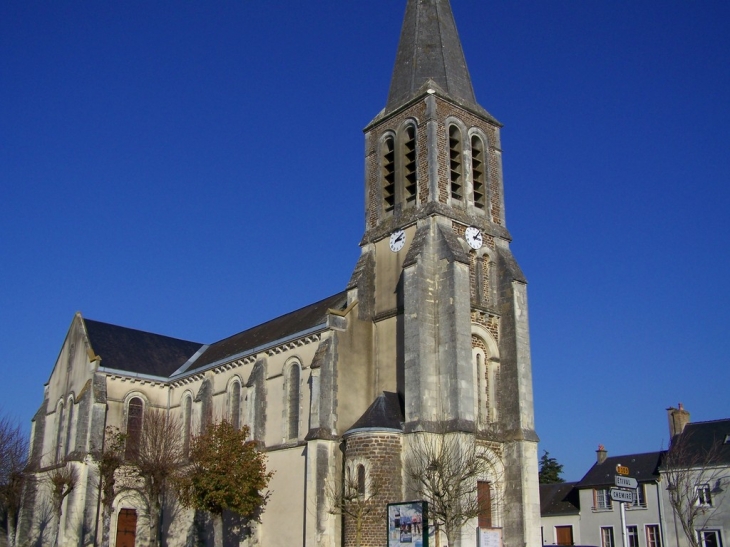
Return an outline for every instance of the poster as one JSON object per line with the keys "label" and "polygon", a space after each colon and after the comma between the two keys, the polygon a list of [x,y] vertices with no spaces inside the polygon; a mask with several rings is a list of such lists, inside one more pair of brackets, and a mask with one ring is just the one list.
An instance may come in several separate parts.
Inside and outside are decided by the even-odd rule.
{"label": "poster", "polygon": [[388,547],[428,547],[428,533],[427,502],[419,501],[414,502],[407,502],[388,505],[388,522],[387,526],[388,540]]}

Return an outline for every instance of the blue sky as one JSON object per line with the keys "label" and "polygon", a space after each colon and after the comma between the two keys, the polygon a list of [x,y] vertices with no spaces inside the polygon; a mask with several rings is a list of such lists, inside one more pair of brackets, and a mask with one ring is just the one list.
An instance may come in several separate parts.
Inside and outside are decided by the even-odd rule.
{"label": "blue sky", "polygon": [[[405,1],[320,2],[45,2],[10,0],[0,3],[0,340],[3,353],[2,409],[27,423],[42,401],[42,391],[75,311],[86,317],[201,342],[210,342],[342,290],[354,266],[363,229],[363,128],[385,105]],[[541,448],[565,464],[565,478],[578,480],[591,465],[600,442],[613,454],[659,450],[667,441],[666,407],[682,402],[696,421],[729,417],[730,214],[730,3],[718,1],[452,1],[477,98],[502,124],[507,223],[514,239],[512,248],[528,278],[536,420]]]}

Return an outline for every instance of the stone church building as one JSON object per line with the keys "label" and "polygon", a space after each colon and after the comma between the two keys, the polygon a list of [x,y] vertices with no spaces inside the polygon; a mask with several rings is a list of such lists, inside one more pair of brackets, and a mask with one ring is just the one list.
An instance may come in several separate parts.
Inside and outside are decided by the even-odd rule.
{"label": "stone church building", "polygon": [[[18,525],[20,541],[49,534],[47,472],[67,460],[79,471],[79,485],[65,501],[59,530],[62,546],[96,545],[101,536],[97,455],[103,446],[105,426],[115,425],[131,437],[139,434],[146,408],[159,409],[180,418],[186,440],[211,420],[224,417],[237,426],[249,425],[253,438],[261,442],[274,476],[270,486],[272,494],[260,521],[241,538],[240,545],[330,547],[355,544],[353,523],[329,512],[328,492],[347,476],[378,480],[377,499],[382,509],[364,519],[364,546],[386,546],[385,504],[415,498],[403,466],[416,439],[425,435],[455,436],[463,446],[475,445],[496,464],[478,481],[488,489],[489,508],[463,526],[461,538],[451,538],[451,545],[475,546],[477,525],[501,528],[505,547],[539,546],[540,519],[526,286],[526,280],[510,250],[511,237],[505,222],[500,133],[501,124],[477,103],[448,0],[408,0],[390,88],[384,109],[365,128],[365,224],[360,257],[344,290],[308,306],[222,340],[208,343],[190,342],[75,316],[44,391],[43,401],[33,420],[30,459],[33,472]],[[121,492],[116,501],[111,529],[112,545],[121,545],[123,534],[142,546],[147,536],[142,507],[134,498]],[[191,511],[177,510],[162,515],[167,546],[198,545],[200,532]]]}

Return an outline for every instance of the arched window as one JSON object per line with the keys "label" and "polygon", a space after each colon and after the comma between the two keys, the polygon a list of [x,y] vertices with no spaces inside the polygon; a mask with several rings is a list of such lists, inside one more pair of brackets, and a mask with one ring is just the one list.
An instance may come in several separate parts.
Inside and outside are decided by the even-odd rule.
{"label": "arched window", "polygon": [[65,454],[64,446],[64,441],[65,437],[64,432],[65,422],[64,403],[60,402],[56,412],[57,416],[57,425],[56,448],[55,462],[59,464]]}
{"label": "arched window", "polygon": [[289,371],[287,395],[288,421],[288,439],[297,439],[299,434],[300,382],[300,369],[298,364],[295,364],[290,367]]}
{"label": "arched window", "polygon": [[487,182],[486,177],[485,148],[483,142],[478,136],[474,135],[471,139],[472,163],[473,202],[475,207],[482,210],[486,209]]}
{"label": "arched window", "polygon": [[366,495],[366,473],[364,465],[361,464],[357,466],[357,492],[358,496],[362,498]]}
{"label": "arched window", "polygon": [[489,410],[489,382],[488,369],[485,363],[485,354],[478,348],[475,353],[475,365],[477,377],[476,388],[477,386],[477,398],[478,412],[477,414],[478,422],[481,426],[488,424]]}
{"label": "arched window", "polygon": [[414,125],[408,125],[405,130],[403,146],[403,152],[404,196],[406,206],[415,203],[417,198],[417,160],[416,137],[416,131]]}
{"label": "arched window", "polygon": [[69,399],[68,402],[67,422],[65,436],[65,455],[67,455],[75,450],[75,446],[73,446],[73,422],[74,408],[73,399]]}
{"label": "arched window", "polygon": [[381,156],[382,185],[383,197],[383,207],[386,214],[392,213],[395,206],[396,197],[395,176],[395,144],[392,136],[387,136],[382,143]]}
{"label": "arched window", "polygon": [[235,429],[240,429],[240,411],[241,385],[236,379],[229,385],[228,398],[229,421]]}
{"label": "arched window", "polygon": [[459,127],[452,124],[449,128],[449,168],[450,194],[452,199],[460,201],[463,199],[463,173],[462,144],[461,131]]}
{"label": "arched window", "polygon": [[139,453],[139,449],[141,437],[143,422],[144,402],[138,397],[133,397],[128,403],[126,435],[126,446],[125,455],[127,459],[134,459]]}
{"label": "arched window", "polygon": [[182,409],[183,449],[186,456],[189,454],[192,430],[192,398],[189,393],[183,396]]}

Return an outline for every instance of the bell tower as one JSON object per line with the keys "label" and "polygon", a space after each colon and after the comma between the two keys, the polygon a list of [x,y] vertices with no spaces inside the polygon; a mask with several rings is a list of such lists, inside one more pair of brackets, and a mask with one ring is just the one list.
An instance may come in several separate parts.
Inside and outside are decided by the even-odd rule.
{"label": "bell tower", "polygon": [[500,138],[501,124],[476,101],[449,0],[408,0],[386,107],[365,127],[365,232],[360,245],[362,253],[349,287],[351,300],[358,299],[358,318],[373,324],[373,392],[397,391],[404,407],[404,451],[408,447],[407,435],[422,432],[437,434],[454,433],[493,449],[504,465],[500,521],[506,546],[540,545],[540,522],[537,471],[537,440],[534,423],[526,280],[510,250],[511,235],[506,228]]}

